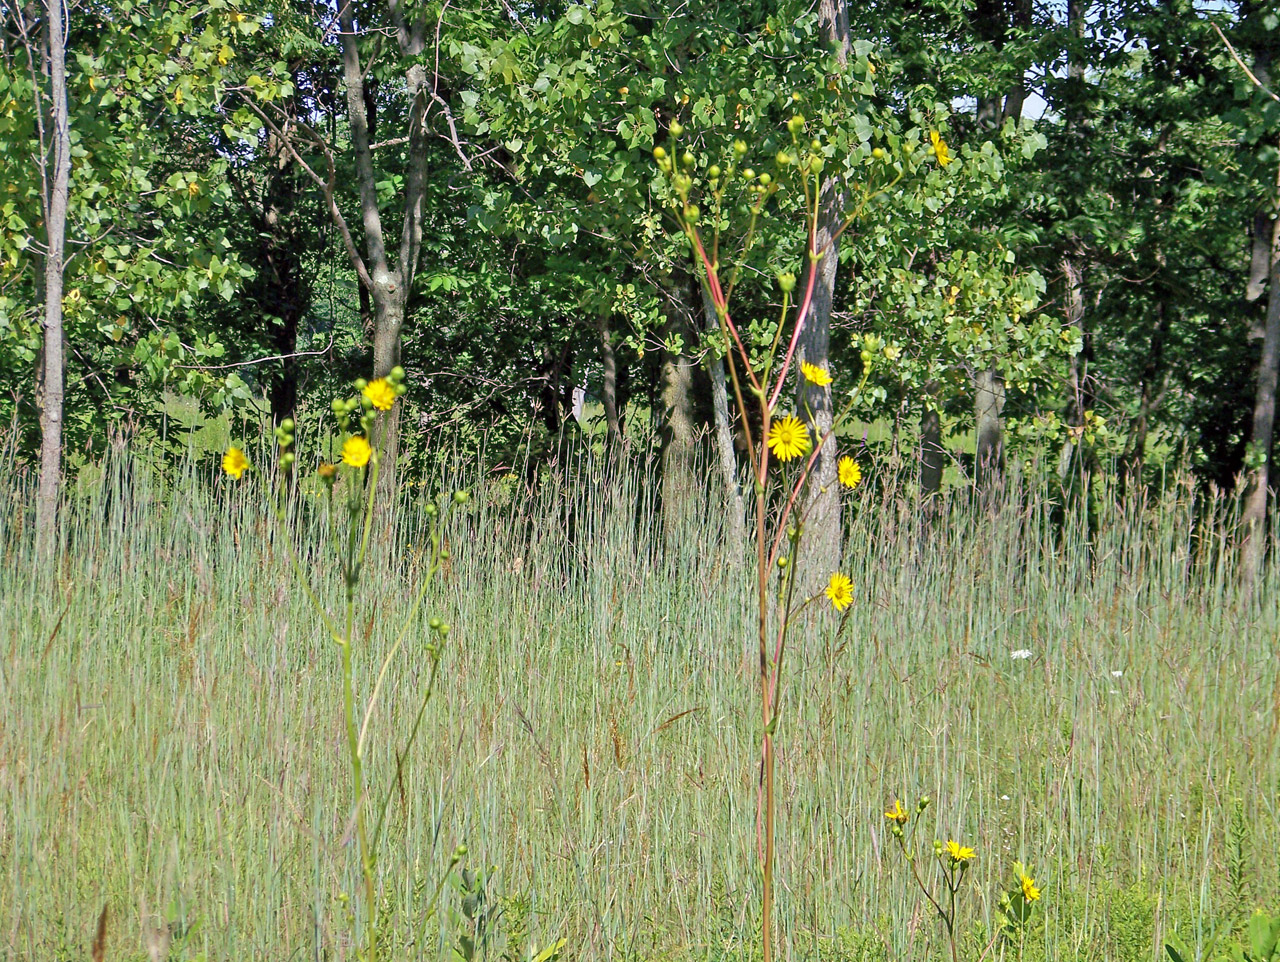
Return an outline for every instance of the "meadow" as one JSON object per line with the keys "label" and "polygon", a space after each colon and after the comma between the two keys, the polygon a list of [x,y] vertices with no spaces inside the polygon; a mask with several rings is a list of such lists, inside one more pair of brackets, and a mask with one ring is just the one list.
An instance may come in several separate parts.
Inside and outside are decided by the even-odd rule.
{"label": "meadow", "polygon": [[[857,595],[848,619],[816,607],[795,635],[779,730],[778,919],[786,959],[926,961],[945,957],[940,929],[895,857],[883,813],[897,799],[931,798],[923,831],[971,844],[978,853],[962,912],[966,948],[984,946],[1015,859],[1026,864],[1044,893],[1027,933],[988,958],[1128,962],[1162,959],[1171,940],[1198,958],[1214,937],[1239,930],[1256,906],[1280,908],[1280,621],[1274,568],[1249,597],[1236,588],[1230,508],[1177,483],[1150,501],[1103,491],[1087,518],[1014,483],[997,503],[979,506],[955,492],[924,512],[905,486],[864,485],[851,512],[845,562]],[[758,877],[755,843],[758,720],[746,562],[713,498],[664,521],[643,465],[606,476],[584,455],[533,489],[511,479],[448,477],[437,487],[470,486],[473,504],[449,520],[449,556],[373,725],[372,779],[392,791],[382,864],[389,958],[527,959],[565,939],[560,958],[587,960],[748,960],[758,956]],[[282,556],[258,481],[235,487],[204,463],[166,481],[120,457],[70,498],[60,563],[34,562],[29,491],[6,477],[0,519],[0,957],[27,960],[85,960],[106,907],[104,957],[111,960],[355,959],[345,916],[358,911],[337,655]],[[392,531],[377,539],[360,600],[355,669],[363,691],[422,577],[423,493],[405,490]],[[428,616],[452,624],[424,734],[397,771],[395,734],[407,729],[423,680]],[[431,919],[423,912],[459,844],[467,847]],[[302,544],[323,543],[323,521],[303,508],[295,514]],[[318,550],[305,559],[321,583],[334,584],[332,559]]]}

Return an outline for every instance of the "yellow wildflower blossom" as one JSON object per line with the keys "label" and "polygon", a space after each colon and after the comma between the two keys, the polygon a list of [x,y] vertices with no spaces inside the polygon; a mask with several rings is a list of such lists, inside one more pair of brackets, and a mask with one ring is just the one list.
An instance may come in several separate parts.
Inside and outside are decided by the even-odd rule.
{"label": "yellow wildflower blossom", "polygon": [[801,371],[804,377],[808,382],[817,386],[826,386],[832,384],[832,378],[829,372],[821,366],[802,361],[801,367]]}
{"label": "yellow wildflower blossom", "polygon": [[955,866],[972,860],[976,858],[976,851],[972,848],[966,846],[962,846],[954,840],[949,840],[945,846],[947,854],[950,860]]}
{"label": "yellow wildflower blossom", "polygon": [[847,576],[839,572],[835,572],[831,576],[825,591],[826,596],[831,602],[835,609],[842,612],[850,606],[853,600],[852,582]]}
{"label": "yellow wildflower blossom", "polygon": [[1020,876],[1020,881],[1023,895],[1027,902],[1039,901],[1041,895],[1040,891],[1036,886],[1034,879],[1024,874]]}
{"label": "yellow wildflower blossom", "polygon": [[846,456],[840,459],[838,466],[838,477],[840,484],[850,489],[855,488],[859,485],[862,479],[862,473],[858,462],[851,457]]}
{"label": "yellow wildflower blossom", "polygon": [[789,416],[773,422],[768,433],[767,442],[769,448],[779,460],[784,462],[808,453],[811,448],[811,441],[807,426],[795,416]]}
{"label": "yellow wildflower blossom", "polygon": [[389,411],[396,400],[395,390],[386,378],[379,378],[366,385],[362,392],[372,403],[375,408],[380,411]]}
{"label": "yellow wildflower blossom", "polygon": [[940,135],[938,131],[931,131],[930,138],[939,165],[945,167],[954,159],[947,145]]}
{"label": "yellow wildflower blossom", "polygon": [[898,823],[900,825],[905,825],[909,820],[909,813],[903,808],[900,800],[895,799],[893,808],[884,813],[885,818]]}
{"label": "yellow wildflower blossom", "polygon": [[222,459],[222,468],[232,479],[239,480],[250,465],[242,450],[232,445],[227,450]]}
{"label": "yellow wildflower blossom", "polygon": [[342,449],[342,460],[345,464],[359,468],[366,466],[371,458],[372,450],[368,441],[363,435],[353,435],[345,443]]}

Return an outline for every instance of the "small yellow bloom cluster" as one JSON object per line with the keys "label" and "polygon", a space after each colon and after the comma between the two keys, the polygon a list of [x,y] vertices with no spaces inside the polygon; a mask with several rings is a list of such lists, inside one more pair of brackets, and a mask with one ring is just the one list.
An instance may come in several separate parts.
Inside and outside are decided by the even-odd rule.
{"label": "small yellow bloom cluster", "polygon": [[1034,902],[1039,900],[1041,896],[1040,890],[1036,885],[1034,879],[1025,874],[1020,873],[1019,879],[1023,896],[1028,902]]}
{"label": "small yellow bloom cluster", "polygon": [[861,469],[857,461],[851,457],[847,456],[840,459],[837,469],[840,484],[851,489],[856,488],[862,480],[862,474]]}
{"label": "small yellow bloom cluster", "polygon": [[826,596],[836,610],[842,612],[852,604],[853,598],[852,582],[847,576],[840,572],[836,572],[831,575],[825,591]]}
{"label": "small yellow bloom cluster", "polygon": [[240,480],[244,472],[249,469],[250,465],[242,449],[235,446],[230,446],[222,458],[222,467],[225,473],[235,480]]}
{"label": "small yellow bloom cluster", "polygon": [[953,866],[960,866],[976,858],[976,852],[973,848],[961,845],[957,842],[953,840],[948,840],[945,845],[945,849],[948,859]]}
{"label": "small yellow bloom cluster", "polygon": [[364,468],[369,462],[372,455],[372,448],[368,440],[365,436],[357,434],[348,438],[342,447],[341,458],[343,463],[356,468]]}
{"label": "small yellow bloom cluster", "polygon": [[810,453],[812,442],[808,428],[800,419],[792,415],[774,421],[771,425],[767,437],[768,447],[779,461],[785,462]]}
{"label": "small yellow bloom cluster", "polygon": [[806,362],[801,362],[801,372],[806,381],[816,386],[827,386],[831,384],[833,379],[828,371],[824,367]]}
{"label": "small yellow bloom cluster", "polygon": [[950,152],[949,147],[943,139],[938,131],[931,131],[930,138],[934,153],[940,166],[945,167],[951,163],[954,159]]}
{"label": "small yellow bloom cluster", "polygon": [[895,799],[893,807],[884,813],[885,818],[896,823],[901,826],[906,824],[910,818],[909,814],[903,807],[900,799]]}

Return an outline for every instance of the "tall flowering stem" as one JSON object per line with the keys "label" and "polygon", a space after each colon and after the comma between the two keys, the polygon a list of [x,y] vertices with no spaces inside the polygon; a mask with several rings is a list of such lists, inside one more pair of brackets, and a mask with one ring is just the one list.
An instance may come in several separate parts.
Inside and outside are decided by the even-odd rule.
{"label": "tall flowering stem", "polygon": [[[412,727],[396,757],[396,771],[375,807],[371,802],[365,764],[371,734],[370,723],[383,692],[390,666],[416,623],[427,592],[448,556],[438,527],[443,512],[469,502],[467,491],[456,491],[443,505],[427,504],[430,546],[427,568],[410,607],[381,663],[370,696],[358,705],[353,656],[355,610],[361,596],[362,577],[369,557],[380,459],[375,433],[379,412],[389,411],[405,391],[403,370],[397,367],[385,379],[355,381],[355,396],[333,399],[332,411],[344,435],[339,464],[321,463],[315,473],[326,495],[330,514],[346,521],[335,525],[333,552],[338,561],[343,585],[342,606],[337,615],[322,601],[295,546],[288,515],[288,493],[293,478],[295,431],[293,419],[284,419],[275,431],[278,473],[275,514],[296,582],[300,584],[340,654],[342,707],[352,796],[351,818],[357,844],[365,914],[363,931],[358,933],[365,962],[377,962],[382,955],[382,922],[378,854],[389,804],[434,692],[441,655],[450,627],[438,618],[430,618],[427,644],[428,674]],[[232,447],[223,458],[223,470],[237,482],[251,467],[240,448]],[[423,919],[432,913],[445,877],[440,878]],[[466,855],[465,845],[456,848],[448,872]],[[339,501],[334,490],[342,477],[345,496]]]}
{"label": "tall flowering stem", "polygon": [[[670,125],[672,149],[654,148],[654,158],[672,186],[677,218],[691,248],[698,273],[713,305],[727,349],[726,361],[745,440],[754,493],[755,523],[756,638],[758,645],[761,742],[756,835],[762,882],[761,934],[763,962],[774,959],[775,829],[776,825],[775,742],[780,715],[782,665],[792,616],[821,595],[796,600],[794,575],[804,527],[803,495],[821,450],[849,414],[869,375],[873,358],[864,351],[862,378],[825,434],[813,440],[806,423],[778,409],[795,362],[797,346],[812,309],[819,265],[827,249],[817,245],[819,179],[824,164],[822,143],[803,139],[807,121],[797,114],[788,123],[794,149],[777,154],[778,176],[739,169],[749,148],[738,140],[724,171],[715,163],[705,170],[715,227],[708,242],[699,226],[702,213],[692,198],[697,159],[691,151],[675,147],[683,131],[679,122]],[[804,196],[807,271],[798,302],[793,302],[797,278],[789,272],[776,276],[783,300],[778,325],[771,343],[755,358],[731,310],[731,299],[747,255],[757,237],[760,215],[784,179],[800,182]],[[720,262],[720,223],[726,191],[744,184],[751,197],[748,226],[738,263],[726,273]],[[852,601],[846,576],[835,573],[826,593],[836,610],[844,611]],[[769,482],[774,461],[780,462],[783,492],[778,509],[769,514],[775,485]],[[898,178],[876,190],[863,191],[862,200],[835,237],[862,212],[868,200],[896,183]],[[822,385],[832,383],[827,370],[804,364],[802,376]],[[775,571],[778,618],[776,626],[770,614]],[[850,469],[845,478],[860,478],[860,471]],[[782,343],[790,316],[789,337]]]}

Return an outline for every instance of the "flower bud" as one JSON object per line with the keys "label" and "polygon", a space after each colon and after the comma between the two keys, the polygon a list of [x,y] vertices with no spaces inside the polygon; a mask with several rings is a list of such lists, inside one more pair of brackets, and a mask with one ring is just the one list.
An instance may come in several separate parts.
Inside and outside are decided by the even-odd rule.
{"label": "flower bud", "polygon": [[695,155],[690,151],[685,151],[681,158],[681,162],[684,167],[691,168],[695,166],[696,162]]}
{"label": "flower bud", "polygon": [[883,148],[877,147],[872,150],[872,157],[877,160],[884,160],[887,155]]}
{"label": "flower bud", "polygon": [[750,168],[744,170],[742,175],[745,180],[749,181],[754,180],[756,175],[754,170]]}
{"label": "flower bud", "polygon": [[708,169],[707,172],[708,177],[712,180],[717,180],[721,175],[721,168],[717,165],[712,164]]}
{"label": "flower bud", "polygon": [[408,387],[402,382],[395,384],[393,390],[396,396],[402,396],[407,393]]}
{"label": "flower bud", "polygon": [[815,138],[811,141],[810,146],[811,150],[816,152],[822,150],[822,144],[820,140]]}
{"label": "flower bud", "polygon": [[733,144],[733,151],[736,156],[740,158],[746,154],[748,150],[748,146],[744,140],[740,139],[736,139]]}
{"label": "flower bud", "polygon": [[679,138],[682,134],[684,130],[683,126],[677,121],[673,120],[669,126],[669,135],[674,138]]}
{"label": "flower bud", "polygon": [[362,395],[360,403],[362,408],[367,411],[372,410],[373,408],[373,401],[368,397]]}
{"label": "flower bud", "polygon": [[812,173],[817,174],[823,170],[824,164],[823,158],[815,155],[810,158],[809,164],[809,168]]}
{"label": "flower bud", "polygon": [[779,167],[788,166],[791,162],[791,156],[786,150],[781,150],[776,154],[775,161]]}
{"label": "flower bud", "polygon": [[926,795],[920,798],[917,804],[917,812],[923,813],[928,807],[930,803],[930,797]]}
{"label": "flower bud", "polygon": [[797,279],[795,274],[791,272],[785,272],[777,275],[776,280],[781,290],[785,293],[791,293],[794,289],[796,285]]}
{"label": "flower bud", "polygon": [[442,621],[437,617],[433,617],[429,619],[428,626],[431,631],[438,631],[442,625]]}
{"label": "flower bud", "polygon": [[336,416],[342,415],[346,409],[344,400],[339,398],[334,398],[331,404],[331,409]]}
{"label": "flower bud", "polygon": [[393,367],[389,373],[389,377],[392,382],[402,382],[406,376],[406,372],[402,366],[397,365]]}
{"label": "flower bud", "polygon": [[281,466],[287,468],[293,465],[296,459],[294,454],[287,451],[281,455],[279,460]]}
{"label": "flower bud", "polygon": [[280,428],[287,433],[294,433],[296,425],[292,418],[284,418],[280,424]]}
{"label": "flower bud", "polygon": [[759,175],[759,182],[761,185],[766,187],[772,183],[772,177],[768,172],[764,172]]}
{"label": "flower bud", "polygon": [[789,564],[789,558],[786,556],[780,556],[777,561],[777,566],[781,569],[785,569]]}
{"label": "flower bud", "polygon": [[464,490],[458,490],[453,493],[452,497],[455,504],[460,505],[466,505],[470,500],[470,495],[468,491]]}
{"label": "flower bud", "polygon": [[794,135],[798,135],[803,129],[805,124],[805,120],[804,116],[800,114],[795,114],[787,123],[788,130]]}
{"label": "flower bud", "polygon": [[689,224],[696,224],[700,217],[700,210],[697,205],[690,204],[685,207],[683,212],[684,218]]}
{"label": "flower bud", "polygon": [[354,386],[357,391],[363,391],[368,383],[366,379],[362,378],[357,378],[354,383]]}
{"label": "flower bud", "polygon": [[435,503],[428,503],[423,510],[428,518],[435,518],[438,513],[438,508]]}

